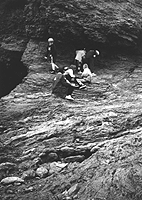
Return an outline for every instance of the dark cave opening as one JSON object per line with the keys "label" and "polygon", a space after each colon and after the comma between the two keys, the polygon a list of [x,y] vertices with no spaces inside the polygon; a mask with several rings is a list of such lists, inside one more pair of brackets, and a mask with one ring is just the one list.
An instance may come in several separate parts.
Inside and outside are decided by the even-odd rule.
{"label": "dark cave opening", "polygon": [[18,59],[12,59],[14,60],[9,60],[11,61],[6,63],[4,62],[0,62],[0,98],[10,93],[16,86],[22,82],[23,78],[27,75],[28,71],[27,67]]}

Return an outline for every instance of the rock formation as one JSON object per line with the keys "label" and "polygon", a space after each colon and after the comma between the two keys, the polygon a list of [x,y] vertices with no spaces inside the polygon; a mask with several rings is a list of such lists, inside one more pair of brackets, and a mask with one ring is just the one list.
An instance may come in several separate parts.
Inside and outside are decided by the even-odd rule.
{"label": "rock formation", "polygon": [[[85,200],[134,200],[138,200],[142,199],[142,177],[141,172],[142,168],[141,161],[142,154],[141,150],[142,142],[142,116],[141,109],[142,89],[141,85],[142,81],[142,59],[140,56],[116,54],[115,57],[107,58],[102,55],[96,61],[96,68],[94,69],[97,76],[93,78],[92,84],[83,90],[75,90],[73,94],[75,101],[71,102],[55,97],[51,94],[52,81],[55,75],[49,73],[50,64],[44,58],[44,54],[46,50],[46,36],[52,34],[58,42],[58,49],[59,53],[57,63],[60,66],[69,64],[73,58],[69,51],[71,46],[64,46],[64,42],[60,43],[62,40],[79,41],[78,45],[82,40],[86,43],[92,40],[92,44],[102,45],[121,46],[136,48],[140,47],[141,21],[141,6],[139,1],[69,1],[65,2],[61,1],[25,1],[22,5],[13,0],[17,5],[16,10],[2,0],[2,5],[11,12],[6,12],[7,18],[14,12],[16,18],[21,9],[20,20],[26,19],[20,27],[15,29],[12,33],[16,37],[9,37],[12,27],[8,29],[3,24],[2,29],[4,33],[6,29],[5,37],[1,31],[1,59],[6,63],[18,57],[28,69],[28,73],[21,83],[7,95],[0,98],[0,189],[1,199],[6,200],[12,199],[15,200],[39,200],[43,199],[56,200],[70,199]],[[16,34],[16,30],[22,30],[20,39]],[[44,11],[46,11],[45,22],[43,19],[44,15]],[[130,73],[134,66],[139,66]],[[128,16],[125,11],[131,11]],[[26,32],[24,32],[24,27],[26,27]],[[16,21],[12,23],[20,23]],[[62,30],[63,35],[60,35]],[[47,26],[44,25],[48,22]]]}
{"label": "rock formation", "polygon": [[26,5],[25,11],[26,19],[26,31],[29,37],[38,38],[46,38],[51,35],[61,41],[67,41],[71,42],[75,45],[79,45],[80,43],[83,45],[105,47],[122,47],[121,49],[125,47],[137,48],[137,46],[141,47],[141,32],[142,16],[141,12],[142,6],[139,1],[127,0],[118,1],[100,0],[93,1],[89,0],[71,0],[66,1],[34,0],[30,4]]}
{"label": "rock formation", "polygon": [[80,46],[80,44],[88,46],[92,45],[98,46],[103,48],[110,47],[114,49],[116,47],[122,47],[121,50],[125,47],[133,48],[137,49],[137,48],[141,49],[142,40],[141,35],[142,14],[141,13],[142,5],[140,0],[93,0],[95,1],[87,0],[69,0],[65,1],[47,0],[23,0],[20,4],[18,0],[2,0],[0,3],[1,7],[0,12],[1,35],[15,34],[25,36],[29,38],[35,38],[42,39],[46,40],[48,36],[53,36],[60,42],[67,42],[72,43],[77,46]]}

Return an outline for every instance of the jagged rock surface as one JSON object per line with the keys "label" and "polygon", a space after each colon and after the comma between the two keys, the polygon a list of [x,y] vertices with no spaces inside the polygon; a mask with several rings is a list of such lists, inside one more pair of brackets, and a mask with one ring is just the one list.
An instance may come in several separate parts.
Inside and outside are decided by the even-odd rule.
{"label": "jagged rock surface", "polygon": [[[7,185],[0,184],[0,199],[7,200],[11,199],[16,200],[39,200],[43,199],[56,200],[68,199],[89,200],[135,200],[142,200],[142,163],[141,159],[142,155],[141,149],[142,143],[142,116],[141,109],[142,89],[141,85],[142,81],[142,57],[133,57],[117,56],[111,60],[100,57],[97,63],[98,70],[96,68],[97,77],[93,77],[93,83],[84,90],[77,90],[73,93],[75,100],[74,102],[69,102],[51,95],[51,91],[52,81],[55,75],[49,73],[50,64],[46,63],[43,58],[46,50],[46,42],[35,41],[29,38],[45,39],[50,35],[54,36],[57,42],[64,41],[68,45],[67,41],[71,42],[77,46],[81,43],[82,45],[91,44],[96,47],[98,45],[101,50],[101,45],[115,47],[124,46],[141,49],[141,6],[140,1],[104,1],[100,0],[96,1],[75,0],[71,1],[65,1],[29,0],[19,4],[19,0],[1,1],[0,18],[1,29],[0,33],[3,40],[5,34],[6,35],[1,47],[2,55],[0,59],[6,63],[9,56],[5,52],[13,51],[23,53],[22,60],[29,70],[28,74],[23,81],[8,95],[0,99],[0,181],[8,180]],[[64,56],[58,55],[58,65],[68,64],[71,60],[64,54],[69,50],[61,48]],[[12,40],[11,35],[28,37],[29,43],[27,39],[23,41],[17,37],[14,45],[9,43]],[[138,68],[129,76],[128,72],[130,67],[138,64]]]}
{"label": "jagged rock surface", "polygon": [[134,48],[141,47],[141,35],[142,13],[141,15],[142,6],[140,1],[126,0],[121,1],[97,0],[71,0],[65,1],[35,0],[30,2],[26,5],[25,9],[26,23],[26,31],[29,36],[35,38],[46,38],[51,35],[61,41],[67,41],[71,42],[75,45],[79,45],[81,41],[82,45],[89,44],[89,48],[92,44],[93,45],[101,47],[101,45],[109,47],[132,47]]}
{"label": "jagged rock surface", "polygon": [[142,5],[140,0],[112,0],[114,1],[106,0],[69,0],[65,1],[49,0],[23,0],[19,4],[19,0],[2,0],[0,3],[0,22],[1,28],[0,32],[2,39],[6,35],[14,35],[26,37],[30,38],[47,39],[47,37],[52,36],[59,42],[63,42],[67,45],[70,43],[74,44],[76,47],[80,48],[84,46],[101,48],[102,50],[107,47],[107,49],[112,48],[114,52],[115,48],[113,47],[120,47],[122,51],[126,46],[128,51],[130,48],[134,50],[138,49],[141,50],[142,42],[142,33],[141,29],[142,23]]}
{"label": "jagged rock surface", "polygon": [[[20,185],[16,183],[8,185],[0,185],[0,192],[2,199],[17,199],[22,200],[31,199],[56,199],[71,199],[86,200],[90,199],[101,200],[105,199],[130,200],[140,200],[142,196],[141,172],[142,168],[141,164],[142,126],[141,102],[142,96],[141,94],[142,90],[141,86],[142,68],[140,57],[134,57],[117,56],[117,58],[110,60],[103,60],[103,58],[98,61],[99,70],[96,71],[98,77],[93,77],[93,83],[84,90],[76,90],[73,94],[75,98],[75,102],[69,102],[51,95],[51,89],[52,81],[55,75],[49,73],[49,65],[43,58],[46,43],[30,40],[21,60],[29,66],[29,72],[23,83],[17,86],[11,93],[0,100],[0,118],[1,122],[0,131],[0,162],[1,164],[0,181],[7,177],[18,177],[24,179],[24,184]],[[130,67],[136,65],[140,66],[129,76],[128,72]],[[59,59],[57,65],[62,65],[65,60]],[[39,170],[42,175],[38,175]]]}

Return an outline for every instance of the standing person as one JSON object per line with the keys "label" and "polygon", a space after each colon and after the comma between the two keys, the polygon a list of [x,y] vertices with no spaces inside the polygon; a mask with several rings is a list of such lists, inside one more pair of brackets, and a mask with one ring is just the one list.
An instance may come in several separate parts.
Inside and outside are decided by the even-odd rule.
{"label": "standing person", "polygon": [[52,68],[52,72],[55,72],[56,68],[58,68],[58,66],[54,63],[56,63],[57,53],[56,47],[55,47],[54,43],[54,39],[52,38],[48,38],[47,51],[45,58],[45,59],[49,59],[50,64],[51,62]]}
{"label": "standing person", "polygon": [[82,71],[83,71],[83,67],[82,69],[83,63],[84,58],[85,60],[86,50],[84,49],[82,50],[78,50],[77,49],[75,58],[76,70],[77,72]]}
{"label": "standing person", "polygon": [[91,71],[92,72],[93,72],[95,63],[95,58],[100,54],[98,50],[89,50],[86,54],[86,62],[88,65]]}

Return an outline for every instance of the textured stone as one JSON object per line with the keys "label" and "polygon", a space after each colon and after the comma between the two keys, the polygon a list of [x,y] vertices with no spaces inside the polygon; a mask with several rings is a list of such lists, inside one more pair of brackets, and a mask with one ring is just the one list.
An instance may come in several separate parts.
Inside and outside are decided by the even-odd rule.
{"label": "textured stone", "polygon": [[6,163],[1,163],[0,166],[0,170],[14,169],[15,169],[17,165],[15,163],[5,162]]}
{"label": "textured stone", "polygon": [[52,153],[52,152],[48,154],[48,157],[50,162],[57,161],[58,159],[58,155],[56,153]]}
{"label": "textured stone", "polygon": [[78,192],[76,191],[80,189],[79,188],[78,184],[73,185],[68,191],[69,196],[70,195],[74,195],[74,194]]}
{"label": "textured stone", "polygon": [[83,155],[78,155],[76,156],[70,156],[65,158],[64,161],[67,162],[82,162],[85,158],[85,156]]}
{"label": "textured stone", "polygon": [[46,177],[48,174],[48,169],[42,166],[38,168],[37,168],[36,172],[37,176],[38,176],[42,178]]}
{"label": "textured stone", "polygon": [[16,183],[24,183],[24,180],[18,177],[7,177],[1,180],[1,184],[6,185]]}
{"label": "textured stone", "polygon": [[140,41],[141,28],[141,9],[140,2],[136,4],[132,1],[114,1],[102,0],[98,1],[84,0],[62,1],[59,2],[57,1],[52,2],[48,1],[43,2],[41,0],[37,3],[36,1],[29,3],[26,8],[25,12],[27,20],[26,21],[26,29],[28,36],[33,37],[44,38],[51,34],[52,35],[60,40],[65,41],[67,40],[71,42],[75,45],[79,44],[79,42],[82,42],[82,45],[87,44],[92,45],[96,43],[100,43],[107,44],[109,47],[114,46],[138,46],[138,41]]}
{"label": "textured stone", "polygon": [[63,155],[66,156],[72,155],[75,151],[73,147],[69,147],[65,146],[66,147],[63,147],[60,149]]}
{"label": "textured stone", "polygon": [[28,170],[24,172],[23,171],[22,178],[22,179],[26,180],[31,179],[35,177],[35,171],[31,169]]}
{"label": "textured stone", "polygon": [[[66,197],[80,200],[93,199],[108,199],[127,200],[142,199],[141,191],[142,189],[141,179],[142,169],[141,165],[142,153],[141,149],[142,145],[142,116],[141,112],[142,108],[142,93],[142,72],[141,68],[142,58],[133,56],[115,55],[115,57],[108,58],[100,57],[100,61],[97,64],[98,68],[96,71],[97,76],[93,78],[92,84],[88,86],[85,90],[75,90],[73,94],[75,101],[69,102],[62,99],[53,97],[51,94],[52,81],[55,75],[48,72],[48,64],[44,61],[43,57],[46,46],[45,42],[30,40],[24,53],[22,58],[29,68],[29,72],[24,82],[19,85],[7,96],[0,99],[0,120],[2,124],[0,132],[0,152],[5,162],[17,163],[17,171],[8,170],[0,175],[1,180],[5,177],[17,176],[25,171],[29,169],[35,170],[41,167],[45,168],[49,171],[43,180],[38,177],[34,179],[26,181],[26,185],[18,186],[8,186],[11,191],[13,191],[12,196],[6,194],[7,188],[0,184],[0,192],[2,200],[10,198],[23,200],[28,199],[46,199],[53,200],[58,198],[62,199],[63,191],[67,191]],[[43,158],[51,153],[56,153],[61,162],[45,163]],[[69,65],[71,56],[58,57],[58,61],[60,65]],[[136,65],[140,66],[129,76],[130,67]],[[26,192],[25,188],[35,187],[35,190],[30,190]],[[104,13],[108,8],[100,10]],[[63,163],[66,159],[70,163]],[[79,184],[76,189],[75,183]],[[81,158],[81,162],[76,161]],[[68,194],[70,190],[70,197]]]}
{"label": "textured stone", "polygon": [[67,166],[67,163],[53,162],[54,163],[50,163],[49,166],[49,174],[57,173],[61,171],[61,170]]}

